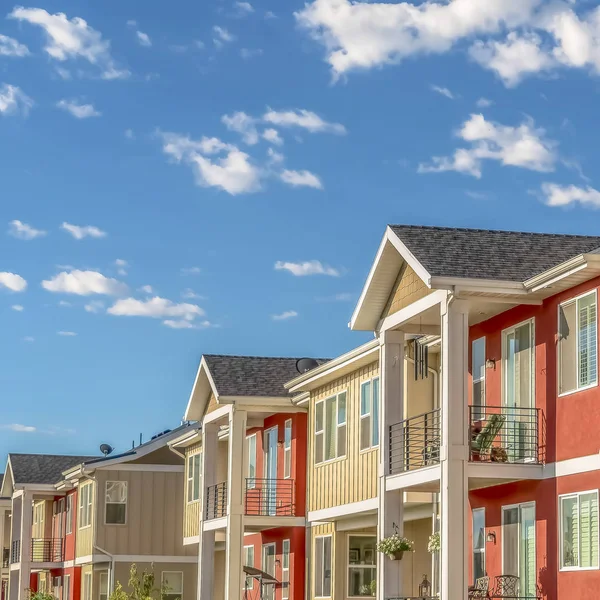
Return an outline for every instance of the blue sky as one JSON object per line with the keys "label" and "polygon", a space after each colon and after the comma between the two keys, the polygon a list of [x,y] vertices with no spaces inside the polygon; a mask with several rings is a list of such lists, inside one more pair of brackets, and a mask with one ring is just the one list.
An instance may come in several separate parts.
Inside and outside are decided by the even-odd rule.
{"label": "blue sky", "polygon": [[94,452],[102,441],[124,450],[136,439],[177,424],[184,410],[201,353],[334,356],[370,338],[348,331],[347,323],[387,222],[598,234],[598,120],[600,52],[600,10],[591,2],[551,3],[534,0],[451,0],[445,3],[351,3],[346,0],[181,2],[174,8],[158,2],[97,4],[57,0],[22,7],[6,5],[0,24],[0,263],[1,367],[0,452]]}

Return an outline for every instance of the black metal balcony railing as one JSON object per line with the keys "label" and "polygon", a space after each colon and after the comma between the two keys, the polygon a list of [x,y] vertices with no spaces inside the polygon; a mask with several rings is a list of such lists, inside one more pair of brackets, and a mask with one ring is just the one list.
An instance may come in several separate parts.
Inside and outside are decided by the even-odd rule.
{"label": "black metal balcony railing", "polygon": [[209,486],[206,489],[206,514],[205,516],[207,520],[226,516],[227,512],[227,482],[222,482],[215,485]]}
{"label": "black metal balcony railing", "polygon": [[245,502],[245,506],[244,510],[246,515],[255,516],[295,516],[295,487],[294,480],[290,479],[280,479],[246,478]]}
{"label": "black metal balcony railing", "polygon": [[2,568],[8,568],[10,563],[10,549],[8,548],[3,548],[2,555]]}
{"label": "black metal balcony railing", "polygon": [[64,551],[63,540],[59,538],[45,538],[41,539],[33,539],[31,542],[31,562],[62,562],[64,559]]}
{"label": "black metal balcony railing", "polygon": [[469,406],[470,442],[470,460],[477,462],[514,463],[529,463],[540,464],[544,462],[543,425],[543,416],[540,408],[529,408],[498,406]]}
{"label": "black metal balcony railing", "polygon": [[21,541],[19,540],[13,540],[11,546],[11,553],[10,560],[11,564],[19,563],[20,561],[20,557]]}
{"label": "black metal balcony railing", "polygon": [[436,409],[431,411],[412,417],[389,427],[389,474],[396,474],[413,470],[440,463],[441,426],[440,409]]}

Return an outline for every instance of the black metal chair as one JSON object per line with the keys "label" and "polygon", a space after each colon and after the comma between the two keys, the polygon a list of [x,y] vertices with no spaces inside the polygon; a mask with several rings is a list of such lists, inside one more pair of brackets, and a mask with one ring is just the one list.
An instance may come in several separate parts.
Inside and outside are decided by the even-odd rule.
{"label": "black metal chair", "polygon": [[475,586],[470,591],[468,596],[469,600],[473,599],[477,599],[488,598],[489,588],[489,582],[490,578],[487,576],[478,578],[475,582]]}
{"label": "black metal chair", "polygon": [[520,580],[518,576],[510,575],[501,575],[495,577],[495,586],[492,594],[492,598],[519,598],[519,584]]}

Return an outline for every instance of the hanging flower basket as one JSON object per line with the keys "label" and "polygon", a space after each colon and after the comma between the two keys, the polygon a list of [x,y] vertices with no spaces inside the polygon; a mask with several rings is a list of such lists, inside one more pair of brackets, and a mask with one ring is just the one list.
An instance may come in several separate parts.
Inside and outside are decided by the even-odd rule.
{"label": "hanging flower basket", "polygon": [[428,542],[428,552],[432,554],[441,550],[441,539],[440,534],[441,533],[437,532],[430,535]]}
{"label": "hanging flower basket", "polygon": [[401,560],[403,556],[404,552],[412,552],[414,549],[414,542],[396,533],[384,539],[377,544],[377,550],[387,556],[392,560]]}

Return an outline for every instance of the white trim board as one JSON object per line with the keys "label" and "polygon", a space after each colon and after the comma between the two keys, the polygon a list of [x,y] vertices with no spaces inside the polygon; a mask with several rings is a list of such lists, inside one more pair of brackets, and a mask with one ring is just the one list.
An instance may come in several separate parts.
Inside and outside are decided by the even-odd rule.
{"label": "white trim board", "polygon": [[127,471],[158,472],[184,472],[185,468],[184,465],[147,464],[124,464],[120,465],[116,465],[104,467],[99,467],[98,470],[117,471]]}
{"label": "white trim board", "polygon": [[377,511],[379,505],[377,497],[366,500],[340,505],[325,509],[309,512],[307,519],[311,523],[315,521],[323,521],[325,522],[342,518],[364,512]]}
{"label": "white trim board", "polygon": [[181,563],[183,564],[198,563],[198,557],[194,556],[152,555],[114,555],[113,558],[115,562],[156,563]]}

